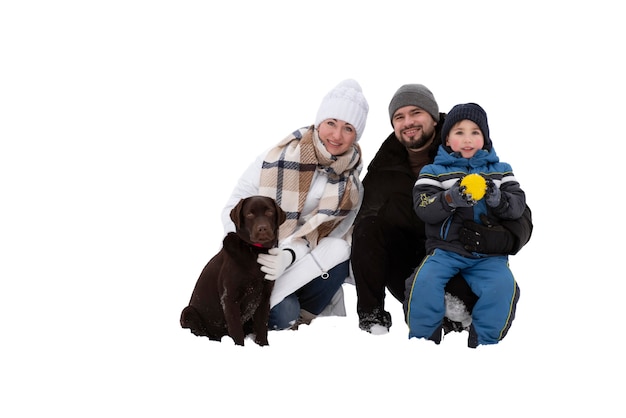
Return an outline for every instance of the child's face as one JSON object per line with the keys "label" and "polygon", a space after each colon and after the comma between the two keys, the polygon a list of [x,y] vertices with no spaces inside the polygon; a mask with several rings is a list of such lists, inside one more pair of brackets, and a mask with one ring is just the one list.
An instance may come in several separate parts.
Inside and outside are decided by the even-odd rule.
{"label": "child's face", "polygon": [[453,125],[446,139],[446,145],[450,147],[455,152],[459,152],[463,158],[470,158],[474,156],[477,151],[483,148],[484,144],[484,137],[478,125],[470,120],[463,120]]}

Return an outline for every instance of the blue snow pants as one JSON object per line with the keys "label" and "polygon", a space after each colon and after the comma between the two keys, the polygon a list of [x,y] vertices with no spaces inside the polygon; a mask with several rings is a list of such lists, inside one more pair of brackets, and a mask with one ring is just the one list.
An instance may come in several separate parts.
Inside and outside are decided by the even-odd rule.
{"label": "blue snow pants", "polygon": [[431,255],[427,256],[411,278],[413,282],[408,297],[407,323],[409,327],[409,338],[415,337],[429,339],[441,325],[445,314],[444,287],[450,279],[460,272],[478,298],[472,312],[472,323],[478,338],[478,345],[497,344],[506,334],[513,320],[516,297],[516,283],[509,266],[507,256],[490,256],[479,258],[467,258],[450,251],[436,249]]}

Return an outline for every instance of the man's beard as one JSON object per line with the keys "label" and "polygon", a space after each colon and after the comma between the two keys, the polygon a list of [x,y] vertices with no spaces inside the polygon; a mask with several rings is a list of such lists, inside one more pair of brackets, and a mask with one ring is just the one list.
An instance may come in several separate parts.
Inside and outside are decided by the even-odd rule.
{"label": "man's beard", "polygon": [[427,145],[431,141],[434,136],[434,131],[429,133],[422,130],[421,135],[408,140],[403,140],[404,145],[408,148],[414,150],[420,149]]}

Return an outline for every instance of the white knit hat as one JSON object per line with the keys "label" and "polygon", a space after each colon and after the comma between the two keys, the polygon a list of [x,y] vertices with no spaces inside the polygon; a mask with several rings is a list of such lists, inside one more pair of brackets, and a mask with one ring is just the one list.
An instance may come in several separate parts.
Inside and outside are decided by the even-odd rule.
{"label": "white knit hat", "polygon": [[341,82],[324,97],[317,113],[315,121],[315,127],[318,127],[321,122],[330,118],[344,121],[353,125],[357,132],[356,140],[358,141],[362,134],[365,128],[369,107],[368,103],[363,94],[361,87],[358,82],[352,79],[348,79]]}

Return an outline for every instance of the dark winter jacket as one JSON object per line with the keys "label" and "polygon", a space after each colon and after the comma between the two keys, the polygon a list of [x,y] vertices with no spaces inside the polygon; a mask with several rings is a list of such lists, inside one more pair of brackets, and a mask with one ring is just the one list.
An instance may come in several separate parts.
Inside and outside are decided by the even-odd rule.
{"label": "dark winter jacket", "polygon": [[[480,223],[480,215],[487,213],[490,218],[513,220],[520,218],[524,212],[526,206],[524,193],[514,176],[511,166],[507,163],[500,162],[494,148],[488,150],[480,150],[471,158],[463,158],[457,153],[451,153],[441,145],[433,163],[423,167],[413,190],[414,208],[417,214],[426,224],[426,250],[429,254],[436,248],[452,251],[465,256],[471,257],[476,255],[467,251],[459,239],[459,233],[465,220],[471,220]],[[500,204],[494,208],[488,206],[482,198],[475,206],[452,208],[445,200],[444,193],[466,175],[475,173],[491,180],[499,187],[501,194]]]}
{"label": "dark winter jacket", "polygon": [[[417,179],[409,164],[408,152],[392,132],[383,143],[375,156],[370,163],[363,181],[364,193],[362,205],[354,224],[365,221],[369,217],[375,216],[382,217],[391,224],[404,229],[416,239],[425,242],[424,223],[418,217],[413,209],[413,187]],[[501,223],[515,238],[513,247],[509,254],[515,254],[527,243],[531,236],[533,227],[531,213],[528,206],[522,218],[514,221],[502,221]],[[441,142],[440,130],[444,122],[445,114],[441,113],[436,132],[436,136],[429,152],[433,161]]]}
{"label": "dark winter jacket", "polygon": [[[355,223],[369,216],[380,216],[386,219],[393,225],[416,230],[423,237],[423,223],[412,210],[412,190],[417,178],[409,164],[408,152],[392,132],[383,143],[377,153],[368,166],[367,173],[363,180],[364,192],[363,201]],[[437,129],[436,136],[429,152],[432,160],[435,156],[438,147],[441,142],[439,129]]]}

